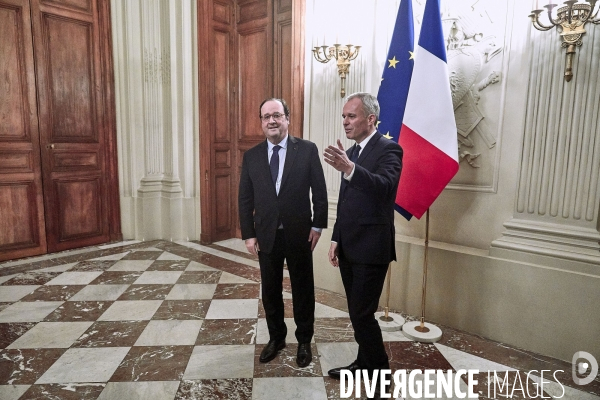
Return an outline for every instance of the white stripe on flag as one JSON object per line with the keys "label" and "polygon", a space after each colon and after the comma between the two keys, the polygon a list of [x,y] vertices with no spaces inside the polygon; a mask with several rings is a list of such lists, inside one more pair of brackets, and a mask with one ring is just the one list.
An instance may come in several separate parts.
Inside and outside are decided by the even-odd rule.
{"label": "white stripe on flag", "polygon": [[445,62],[425,49],[419,46],[416,54],[414,67],[403,122],[406,126],[458,162],[458,154],[456,138],[456,127],[449,82],[447,66]]}

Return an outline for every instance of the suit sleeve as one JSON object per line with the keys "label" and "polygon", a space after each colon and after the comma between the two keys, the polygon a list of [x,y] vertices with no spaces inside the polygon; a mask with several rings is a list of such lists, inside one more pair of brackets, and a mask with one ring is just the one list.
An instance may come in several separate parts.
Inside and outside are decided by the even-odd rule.
{"label": "suit sleeve", "polygon": [[239,186],[238,204],[240,224],[242,239],[247,239],[256,237],[256,234],[254,224],[254,191],[253,184],[248,171],[248,165],[247,154],[244,154],[241,174]]}
{"label": "suit sleeve", "polygon": [[354,174],[351,180],[348,184],[352,187],[368,192],[377,194],[379,198],[386,199],[397,194],[393,193],[397,188],[402,167],[402,157],[403,153],[401,147],[394,143],[389,143],[381,155],[378,161],[376,170],[372,172],[355,163],[355,169]]}
{"label": "suit sleeve", "polygon": [[310,163],[311,179],[311,186],[313,209],[313,217],[312,226],[316,228],[327,228],[327,223],[328,205],[326,184],[323,170],[316,145],[312,143],[311,150],[311,159]]}

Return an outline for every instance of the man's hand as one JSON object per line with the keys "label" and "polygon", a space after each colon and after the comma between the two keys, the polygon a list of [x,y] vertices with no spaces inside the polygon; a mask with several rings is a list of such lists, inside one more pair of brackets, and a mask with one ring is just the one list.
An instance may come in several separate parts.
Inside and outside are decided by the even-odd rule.
{"label": "man's hand", "polygon": [[329,251],[328,256],[330,264],[335,267],[339,267],[338,252],[337,245],[339,245],[335,242],[332,242]]}
{"label": "man's hand", "polygon": [[309,236],[308,241],[311,242],[311,251],[315,251],[314,250],[320,238],[321,234],[321,233],[316,231],[313,229],[311,229],[310,232]]}
{"label": "man's hand", "polygon": [[354,163],[350,161],[344,150],[343,146],[340,140],[338,138],[337,143],[337,147],[329,145],[324,151],[324,161],[330,165],[338,171],[344,172],[347,176],[351,173],[354,167]]}
{"label": "man's hand", "polygon": [[249,253],[258,256],[259,246],[256,238],[245,239],[245,245]]}

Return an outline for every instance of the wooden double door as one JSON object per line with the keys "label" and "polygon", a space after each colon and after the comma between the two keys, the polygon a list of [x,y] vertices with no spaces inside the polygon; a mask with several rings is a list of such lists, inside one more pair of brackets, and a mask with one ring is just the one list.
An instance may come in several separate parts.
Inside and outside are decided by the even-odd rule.
{"label": "wooden double door", "polygon": [[284,98],[290,107],[291,113],[289,131],[293,136],[302,137],[304,82],[304,42],[303,25],[305,0],[200,0],[198,10],[200,142],[202,242],[207,243],[240,236],[237,206],[237,198],[242,159],[244,152],[265,139],[259,117],[259,106],[265,98],[273,97]]}
{"label": "wooden double door", "polygon": [[121,238],[116,157],[113,80],[110,41],[110,19],[109,0],[0,0],[0,261],[81,247]]}

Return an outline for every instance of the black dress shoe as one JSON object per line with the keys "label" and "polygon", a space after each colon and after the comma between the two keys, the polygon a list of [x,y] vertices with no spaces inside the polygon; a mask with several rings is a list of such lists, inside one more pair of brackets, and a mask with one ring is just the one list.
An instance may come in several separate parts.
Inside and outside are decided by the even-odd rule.
{"label": "black dress shoe", "polygon": [[311,363],[312,359],[312,355],[310,343],[301,343],[298,345],[297,356],[296,361],[298,366],[302,368],[306,367]]}
{"label": "black dress shoe", "polygon": [[357,363],[355,360],[353,363],[347,366],[343,367],[334,368],[328,371],[328,375],[332,378],[335,379],[340,380],[340,371],[343,370],[349,370],[353,375],[356,370],[362,369]]}
{"label": "black dress shoe", "polygon": [[286,344],[284,340],[278,341],[274,340],[270,340],[264,348],[261,353],[259,360],[262,363],[266,363],[270,361],[276,357],[278,353],[278,351],[286,347]]}

